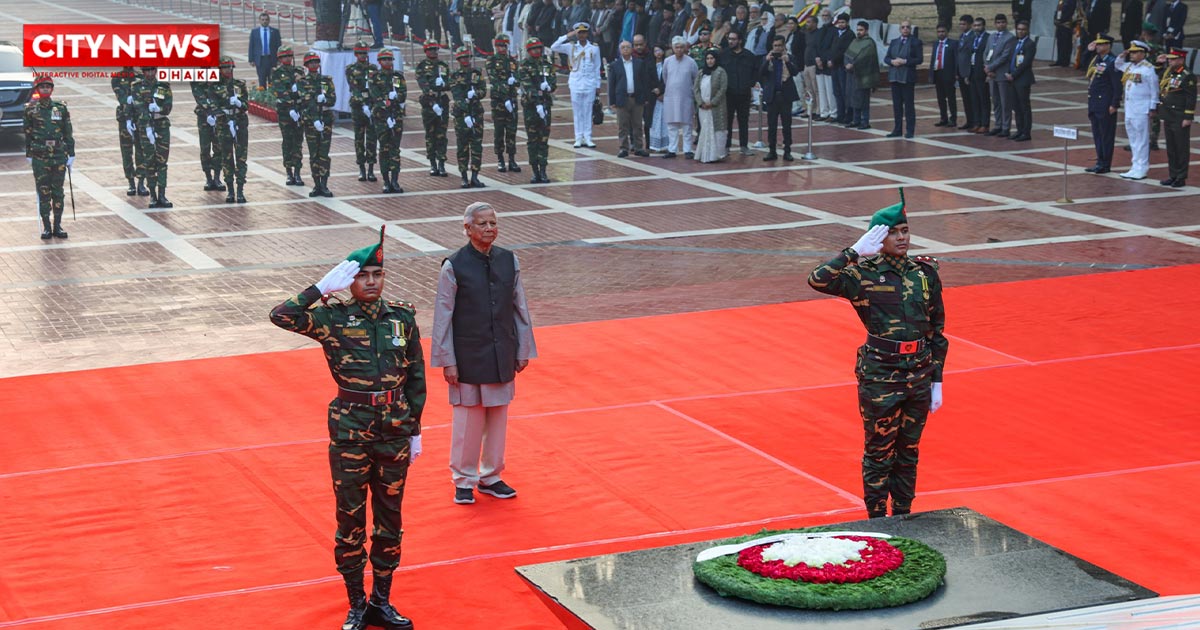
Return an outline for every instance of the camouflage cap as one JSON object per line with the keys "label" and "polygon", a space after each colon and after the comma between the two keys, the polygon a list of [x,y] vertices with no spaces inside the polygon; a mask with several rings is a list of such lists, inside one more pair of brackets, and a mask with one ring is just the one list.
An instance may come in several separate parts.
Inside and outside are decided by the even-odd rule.
{"label": "camouflage cap", "polygon": [[508,45],[511,41],[509,36],[505,33],[500,33],[495,36],[493,43],[496,44],[501,44]]}
{"label": "camouflage cap", "polygon": [[879,210],[873,214],[870,222],[869,227],[873,227],[877,225],[884,225],[889,227],[894,227],[898,225],[908,223],[905,211],[905,202],[902,188],[899,189],[900,195],[900,202]]}
{"label": "camouflage cap", "polygon": [[235,63],[232,57],[228,56],[221,56],[219,60],[219,68],[235,68]]}
{"label": "camouflage cap", "polygon": [[303,65],[307,65],[311,62],[316,62],[320,63],[321,59],[319,55],[315,52],[310,52],[305,54],[303,61]]}
{"label": "camouflage cap", "polygon": [[540,40],[536,37],[531,37],[526,40],[525,47],[527,51],[532,50],[536,48],[544,48],[544,46]]}
{"label": "camouflage cap", "polygon": [[36,88],[44,84],[48,84],[52,87],[54,87],[54,82],[53,78],[50,74],[46,73],[40,73],[35,76],[34,81],[34,87]]}
{"label": "camouflage cap", "polygon": [[461,59],[465,57],[470,57],[471,53],[471,49],[467,46],[464,45],[457,48],[454,53],[454,57],[457,59]]}
{"label": "camouflage cap", "polygon": [[369,246],[361,248],[350,253],[345,260],[358,262],[360,267],[375,266],[383,267],[384,256],[383,247],[384,235],[386,226],[381,224],[379,235],[379,241]]}
{"label": "camouflage cap", "polygon": [[289,46],[283,46],[278,50],[277,54],[277,58],[292,57],[294,54],[293,49]]}
{"label": "camouflage cap", "polygon": [[383,49],[385,50],[380,51],[377,57],[378,62],[389,61],[394,61],[394,55],[392,51],[387,49]]}
{"label": "camouflage cap", "polygon": [[706,20],[701,23],[698,29],[698,33],[711,33],[713,29],[712,30],[712,25],[710,21]]}
{"label": "camouflage cap", "polygon": [[366,42],[362,40],[358,40],[355,44],[353,48],[354,54],[369,53],[371,47]]}
{"label": "camouflage cap", "polygon": [[432,50],[436,50],[440,49],[440,45],[437,41],[433,39],[429,39],[424,43],[423,48],[426,51]]}

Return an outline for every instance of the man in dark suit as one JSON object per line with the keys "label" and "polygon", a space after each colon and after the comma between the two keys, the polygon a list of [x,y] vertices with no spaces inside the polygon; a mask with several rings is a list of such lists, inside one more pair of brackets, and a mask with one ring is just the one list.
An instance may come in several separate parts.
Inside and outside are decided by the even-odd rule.
{"label": "man in dark suit", "polygon": [[937,16],[937,24],[944,24],[948,25],[953,21],[953,17],[955,13],[955,0],[935,0]]}
{"label": "man in dark suit", "polygon": [[1095,165],[1086,169],[1087,172],[1102,174],[1110,171],[1117,123],[1117,113],[1123,93],[1122,73],[1115,68],[1116,57],[1111,54],[1111,40],[1102,34],[1092,42],[1096,52],[1092,63],[1087,72],[1089,82],[1088,93],[1088,114],[1097,157]]}
{"label": "man in dark suit", "polygon": [[1026,21],[1032,20],[1032,0],[1011,0],[1011,11],[1013,22]]}
{"label": "man in dark suit", "polygon": [[966,120],[959,130],[973,130],[977,125],[974,117],[975,113],[972,105],[969,85],[971,69],[971,47],[975,35],[972,29],[973,17],[966,13],[959,19],[960,31],[960,36],[957,43],[957,52],[955,66],[958,87],[962,102],[963,112]]}
{"label": "man in dark suit", "polygon": [[741,154],[747,156],[754,154],[749,148],[748,121],[753,87],[758,80],[759,65],[755,56],[744,48],[741,33],[731,30],[727,35],[728,47],[719,54],[719,63],[727,75],[726,106],[727,149],[731,146],[733,135],[732,122],[736,116],[737,121]]}
{"label": "man in dark suit", "polygon": [[270,74],[276,63],[276,56],[281,44],[280,30],[270,26],[270,15],[264,11],[260,16],[260,27],[251,31],[249,45],[249,61],[257,70],[259,86],[268,87]]}
{"label": "man in dark suit", "polygon": [[1015,45],[1015,38],[1008,28],[1007,16],[998,13],[994,20],[996,31],[989,36],[988,49],[985,58],[985,68],[991,88],[991,94],[993,114],[993,128],[988,131],[988,135],[1010,136],[1013,100],[1012,83],[1006,78]]}
{"label": "man in dark suit", "polygon": [[907,20],[900,22],[900,35],[890,43],[884,61],[888,67],[888,77],[891,87],[894,121],[894,129],[887,137],[899,137],[903,128],[904,137],[910,138],[914,137],[916,121],[915,101],[916,67],[923,62],[923,49],[922,42],[911,34],[911,23]]}
{"label": "man in dark suit", "polygon": [[644,105],[651,100],[656,99],[659,92],[657,73],[653,63],[634,57],[632,44],[626,40],[619,43],[619,56],[608,67],[608,93],[609,105],[616,113],[620,144],[619,157],[627,157],[631,150],[637,156],[648,157],[649,153],[644,148],[643,113]]}
{"label": "man in dark suit", "polygon": [[763,161],[773,161],[778,159],[776,134],[779,123],[782,119],[784,150],[783,160],[788,161],[794,160],[790,151],[792,137],[791,103],[799,98],[793,77],[799,72],[799,68],[786,51],[785,39],[781,36],[776,36],[772,43],[771,52],[767,54],[760,67],[759,80],[763,90],[763,103],[767,106],[768,124],[769,152]]}
{"label": "man in dark suit", "polygon": [[1082,59],[1082,67],[1087,67],[1095,53],[1086,47],[1099,33],[1108,33],[1110,25],[1112,12],[1111,0],[1083,0],[1087,22],[1087,32],[1081,34],[1081,46],[1085,46]]}
{"label": "man in dark suit", "polygon": [[930,82],[934,83],[939,110],[940,118],[937,127],[957,127],[957,103],[955,95],[955,87],[959,78],[957,70],[958,42],[948,38],[947,25],[937,25],[937,40],[932,47],[929,71]]}
{"label": "man in dark suit", "polygon": [[1120,20],[1120,35],[1124,47],[1127,48],[1131,45],[1132,41],[1139,38],[1141,32],[1143,21],[1143,0],[1122,0]]}
{"label": "man in dark suit", "polygon": [[1077,7],[1076,0],[1058,0],[1054,17],[1056,52],[1055,62],[1051,66],[1069,67],[1071,62]]}
{"label": "man in dark suit", "polygon": [[1014,100],[1013,106],[1016,129],[1010,139],[1016,141],[1031,141],[1032,114],[1031,103],[1031,91],[1034,81],[1032,62],[1036,55],[1036,40],[1029,37],[1029,23],[1023,20],[1016,24],[1016,41],[1006,77],[1012,85]]}
{"label": "man in dark suit", "polygon": [[1174,0],[1167,5],[1165,27],[1163,31],[1163,46],[1167,48],[1182,48],[1184,37],[1183,29],[1187,19],[1188,12],[1187,5],[1181,0]]}
{"label": "man in dark suit", "polygon": [[845,69],[845,53],[854,38],[853,34],[849,32],[846,13],[841,13],[834,17],[834,28],[826,32],[826,38],[823,42],[821,58],[831,70],[833,87],[832,91],[836,102],[836,123],[844,125],[850,123],[850,110],[845,89],[847,73]]}
{"label": "man in dark suit", "polygon": [[985,56],[990,44],[990,36],[986,29],[986,23],[984,17],[976,17],[973,24],[973,36],[970,44],[969,55],[970,64],[969,79],[969,86],[971,94],[971,104],[974,114],[974,120],[977,126],[970,131],[979,134],[988,133],[991,116],[991,104],[990,87],[987,80]]}

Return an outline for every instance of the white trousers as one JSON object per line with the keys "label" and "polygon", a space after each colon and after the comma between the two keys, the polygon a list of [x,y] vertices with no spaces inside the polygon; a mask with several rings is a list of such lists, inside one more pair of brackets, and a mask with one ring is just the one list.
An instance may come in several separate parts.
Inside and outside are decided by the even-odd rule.
{"label": "white trousers", "polygon": [[450,451],[450,467],[454,485],[459,488],[470,488],[480,484],[489,485],[501,479],[500,475],[505,467],[505,448],[508,405],[488,407],[454,405],[452,409],[452,441]]}
{"label": "white trousers", "polygon": [[682,141],[683,147],[683,153],[688,153],[692,152],[692,125],[689,123],[668,123],[668,152],[675,153],[678,146],[679,136],[682,132],[683,139]]}
{"label": "white trousers", "polygon": [[819,105],[819,116],[824,117],[832,116],[836,114],[837,108],[835,97],[833,90],[833,79],[832,75],[824,74],[817,74]]}
{"label": "white trousers", "polygon": [[594,89],[580,92],[570,91],[573,112],[575,140],[584,140],[590,142],[592,138],[592,109],[596,96]]}
{"label": "white trousers", "polygon": [[1127,111],[1125,119],[1125,130],[1130,143],[1132,160],[1132,164],[1129,172],[1132,176],[1143,177],[1148,173],[1149,165],[1149,134],[1150,126],[1148,113],[1132,114]]}

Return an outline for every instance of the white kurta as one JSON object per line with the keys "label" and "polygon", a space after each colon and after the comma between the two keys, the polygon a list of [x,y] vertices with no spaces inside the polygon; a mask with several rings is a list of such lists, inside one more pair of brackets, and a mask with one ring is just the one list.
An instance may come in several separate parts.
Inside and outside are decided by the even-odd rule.
{"label": "white kurta", "polygon": [[664,110],[664,117],[667,124],[691,124],[695,110],[693,94],[693,87],[698,70],[696,63],[692,58],[685,56],[680,59],[673,55],[664,59],[662,77],[664,85],[664,95],[662,103]]}

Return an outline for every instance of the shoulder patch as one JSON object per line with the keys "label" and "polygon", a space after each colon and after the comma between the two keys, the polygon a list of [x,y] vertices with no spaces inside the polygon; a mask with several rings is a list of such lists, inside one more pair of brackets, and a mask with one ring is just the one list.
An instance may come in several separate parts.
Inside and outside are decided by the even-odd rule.
{"label": "shoulder patch", "polygon": [[935,257],[926,255],[912,256],[913,261],[926,266],[930,267],[935,270],[939,269],[940,262]]}
{"label": "shoulder patch", "polygon": [[389,307],[400,309],[406,311],[411,314],[415,315],[416,310],[414,305],[410,302],[399,301],[389,300],[388,303]]}

